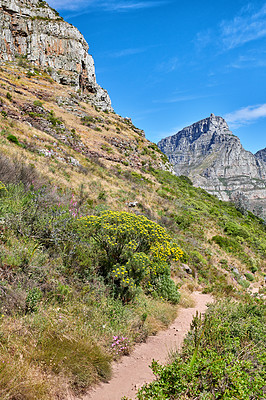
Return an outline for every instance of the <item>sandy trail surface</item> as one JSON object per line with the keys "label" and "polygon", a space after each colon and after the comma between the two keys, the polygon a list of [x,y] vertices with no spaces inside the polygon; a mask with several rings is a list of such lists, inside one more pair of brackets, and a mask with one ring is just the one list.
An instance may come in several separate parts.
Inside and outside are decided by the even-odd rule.
{"label": "sandy trail surface", "polygon": [[188,331],[193,317],[197,311],[203,314],[207,308],[207,304],[213,300],[209,294],[194,293],[195,303],[195,307],[185,309],[180,307],[176,320],[167,330],[159,332],[156,336],[149,337],[145,343],[138,344],[129,356],[124,356],[119,363],[113,363],[113,377],[109,382],[100,384],[83,397],[83,400],[120,400],[124,395],[132,399],[136,399],[137,390],[144,384],[150,382],[154,379],[154,375],[149,367],[153,359],[160,361],[162,363],[167,363],[169,351],[180,349],[184,338]]}

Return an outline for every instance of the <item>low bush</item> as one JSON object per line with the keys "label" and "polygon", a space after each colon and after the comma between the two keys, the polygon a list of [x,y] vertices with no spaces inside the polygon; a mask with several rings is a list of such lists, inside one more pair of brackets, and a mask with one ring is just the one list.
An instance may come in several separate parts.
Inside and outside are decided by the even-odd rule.
{"label": "low bush", "polygon": [[18,145],[19,145],[19,142],[17,137],[11,134],[7,136],[7,140]]}
{"label": "low bush", "polygon": [[10,101],[12,101],[12,96],[8,91],[6,94],[6,98]]}
{"label": "low bush", "polygon": [[156,292],[159,296],[160,297],[171,302],[171,303],[176,304],[179,302],[180,298],[180,294],[177,287],[171,278],[167,275],[162,275],[157,281],[155,285],[156,291]]}
{"label": "low bush", "polygon": [[248,238],[249,234],[246,229],[241,226],[240,225],[230,221],[228,221],[225,226],[224,230],[228,235],[236,237],[238,236],[244,238]]}
{"label": "low bush", "polygon": [[251,281],[251,282],[255,280],[254,276],[250,273],[248,272],[249,273],[245,273],[245,276],[247,280]]}

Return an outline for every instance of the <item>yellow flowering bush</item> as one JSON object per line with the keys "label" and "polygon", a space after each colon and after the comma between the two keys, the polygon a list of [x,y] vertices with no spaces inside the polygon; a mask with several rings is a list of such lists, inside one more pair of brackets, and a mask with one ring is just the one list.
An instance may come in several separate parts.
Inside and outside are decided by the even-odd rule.
{"label": "yellow flowering bush", "polygon": [[7,191],[6,187],[3,182],[0,181],[0,190],[2,190]]}
{"label": "yellow flowering bush", "polygon": [[182,256],[183,252],[171,239],[164,228],[143,216],[139,216],[132,213],[113,211],[105,211],[97,216],[87,216],[79,219],[80,224],[83,234],[94,248],[97,253],[98,250],[101,261],[99,271],[108,281],[112,281],[116,289],[120,288],[124,299],[127,289],[132,296],[138,286],[145,287],[148,281],[152,281],[154,289],[156,291],[156,282],[161,275],[165,275],[170,276],[170,261],[173,260],[177,261]]}

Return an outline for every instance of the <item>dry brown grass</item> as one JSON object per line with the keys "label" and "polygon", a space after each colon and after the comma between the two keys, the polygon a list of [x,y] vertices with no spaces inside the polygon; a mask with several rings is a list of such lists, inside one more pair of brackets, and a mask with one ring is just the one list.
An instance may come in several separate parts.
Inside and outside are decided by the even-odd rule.
{"label": "dry brown grass", "polygon": [[193,296],[190,291],[186,290],[182,288],[178,291],[180,291],[181,298],[180,296],[180,298],[179,305],[184,308],[193,308],[195,305],[195,300],[193,297]]}
{"label": "dry brown grass", "polygon": [[[47,96],[41,101],[45,110],[53,110],[57,118],[61,119],[69,130],[74,129],[84,144],[88,146],[90,150],[102,155],[100,162],[105,166],[105,170],[89,161],[86,157],[70,148],[48,134],[33,127],[21,120],[16,120],[0,116],[0,129],[5,129],[16,136],[21,143],[26,143],[26,148],[20,147],[6,140],[7,134],[1,136],[1,150],[6,156],[23,158],[35,166],[36,170],[46,176],[50,181],[55,183],[58,187],[69,188],[74,191],[78,191],[81,185],[87,188],[88,195],[96,201],[100,191],[108,192],[108,198],[105,202],[111,207],[116,205],[120,198],[119,189],[129,193],[128,183],[124,180],[107,172],[114,167],[114,163],[104,159],[106,154],[101,146],[106,145],[112,149],[112,155],[124,161],[125,157],[116,146],[112,146],[105,138],[114,138],[140,144],[138,156],[146,162],[150,160],[149,156],[140,156],[142,144],[147,146],[149,142],[144,138],[140,137],[121,117],[113,113],[106,113],[96,110],[91,105],[81,101],[75,105],[76,112],[67,111],[66,107],[60,107],[56,102],[57,97],[76,97],[75,92],[71,93],[71,88],[66,88],[56,83],[52,84],[45,74],[31,78],[26,78],[26,71],[21,68],[14,68],[7,64],[0,72],[0,82],[2,81],[0,88],[0,94],[2,101],[11,110],[18,111],[18,105],[26,103],[32,104],[42,96]],[[27,149],[28,146],[39,149],[53,148],[54,143],[60,144],[56,151],[61,157],[66,153],[79,161],[83,168],[83,173],[77,167],[73,167],[55,159],[42,156],[38,152],[33,152]],[[101,133],[82,124],[81,117],[74,114],[82,115],[86,114],[95,118],[100,118],[104,121],[95,124],[101,127]],[[143,203],[144,190],[140,187],[137,201]],[[93,180],[97,181],[99,190],[89,190],[93,184]],[[119,164],[120,171],[132,170],[132,168]],[[6,99],[7,90],[12,94],[12,102]],[[16,85],[16,93],[13,87],[7,84],[7,80]],[[151,191],[151,200],[156,197],[155,190]],[[142,173],[145,175],[151,179],[149,175]],[[133,187],[132,193],[136,191]],[[116,127],[120,129],[118,133]],[[127,209],[126,205],[121,205]],[[86,169],[88,174],[86,177]]]}

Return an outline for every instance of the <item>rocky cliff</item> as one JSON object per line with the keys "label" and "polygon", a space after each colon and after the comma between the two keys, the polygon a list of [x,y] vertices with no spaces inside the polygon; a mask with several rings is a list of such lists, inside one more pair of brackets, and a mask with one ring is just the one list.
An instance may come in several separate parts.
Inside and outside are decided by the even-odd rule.
{"label": "rocky cliff", "polygon": [[211,116],[185,128],[173,136],[163,139],[158,144],[159,148],[167,155],[174,168],[177,175],[185,175],[190,177],[195,185],[202,188],[224,200],[230,200],[241,192],[250,202],[250,206],[252,209],[258,205],[266,211],[266,168],[265,149],[259,152],[254,155],[243,148],[238,137],[232,134],[226,122],[223,118],[211,114]]}
{"label": "rocky cliff", "polygon": [[256,153],[255,156],[257,159],[263,161],[265,164],[266,162],[266,148],[265,148],[261,150]]}
{"label": "rocky cliff", "polygon": [[97,84],[95,74],[94,62],[92,56],[88,54],[89,46],[80,32],[74,27],[63,20],[56,11],[51,8],[45,1],[37,0],[0,0],[0,62],[14,62],[20,58],[25,58],[34,65],[42,68],[46,68],[54,80],[64,85],[69,85],[74,87],[88,97],[91,102],[98,107],[104,110],[112,110],[111,103],[108,93]]}

